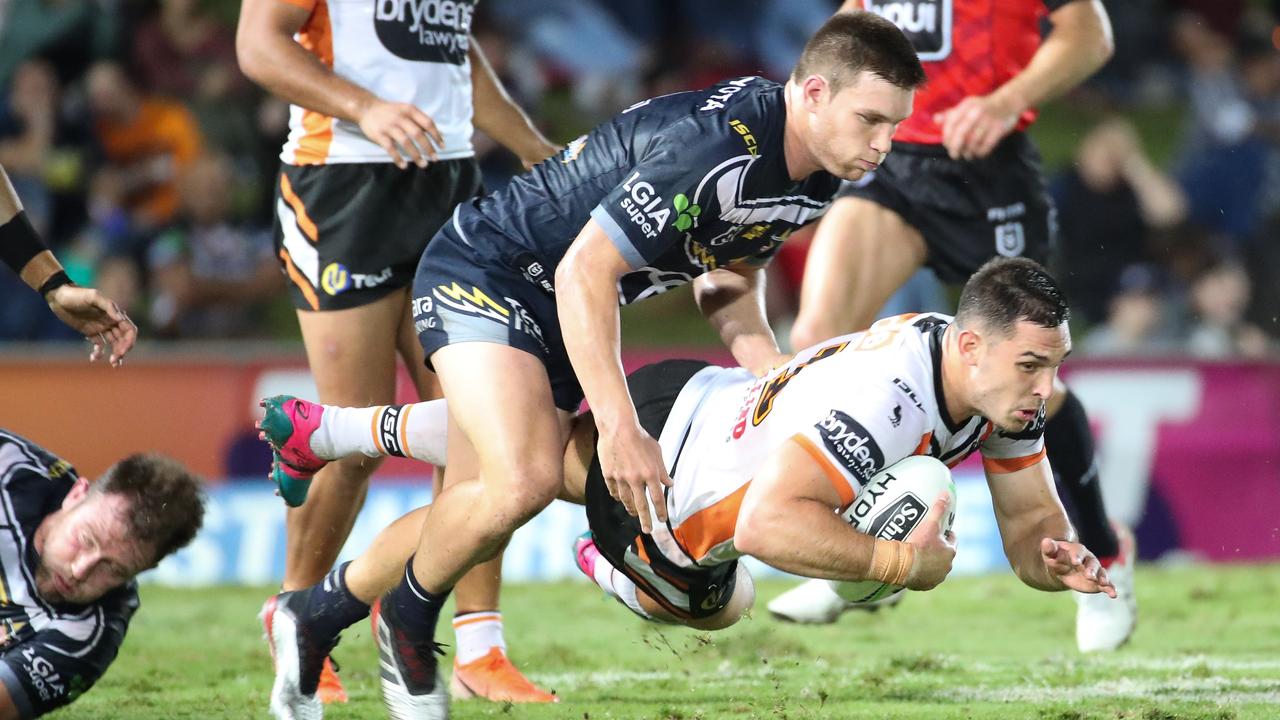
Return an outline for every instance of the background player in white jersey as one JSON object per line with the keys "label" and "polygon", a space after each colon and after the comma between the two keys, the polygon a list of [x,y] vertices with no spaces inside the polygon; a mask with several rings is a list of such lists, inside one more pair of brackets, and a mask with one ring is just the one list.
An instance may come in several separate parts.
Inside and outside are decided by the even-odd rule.
{"label": "background player in white jersey", "polygon": [[189,543],[201,528],[204,509],[201,482],[175,461],[155,455],[134,454],[113,465],[96,482],[79,476],[71,465],[24,438],[0,429],[0,502],[6,510],[5,530],[0,535],[0,696],[0,718],[34,718],[72,702],[100,679],[118,654],[131,620],[139,605],[135,576]]}
{"label": "background player in white jersey", "polygon": [[[428,4],[351,0],[243,0],[237,36],[237,53],[244,73],[291,104],[290,133],[281,154],[275,238],[297,313],[311,368],[321,401],[345,404],[389,403],[394,400],[396,355],[403,358],[422,399],[439,396],[434,378],[425,368],[409,315],[408,287],[423,249],[457,204],[478,192],[480,180],[471,140],[474,125],[514,152],[528,168],[559,149],[544,138],[504,91],[470,33],[476,0]],[[306,505],[289,511],[284,588],[308,586],[330,570],[358,514],[377,460],[333,463],[320,473]],[[463,581],[457,602],[461,662],[478,687],[498,686],[505,700],[545,702],[554,698],[529,683],[507,662],[497,606],[499,562],[495,561]],[[300,506],[315,469],[281,466],[275,478],[287,503]],[[334,675],[326,672],[325,699],[346,698]]]}
{"label": "background player in white jersey", "polygon": [[[1028,257],[1045,262],[1050,252],[1056,228],[1037,150],[1025,131],[1036,117],[1036,106],[1074,88],[1104,64],[1113,50],[1110,22],[1100,0],[967,0],[882,2],[847,0],[841,10],[867,9],[900,24],[918,51],[930,81],[918,95],[911,117],[896,131],[894,153],[868,180],[845,187],[814,234],[802,288],[800,310],[790,337],[794,347],[803,347],[822,338],[867,328],[890,297],[920,267],[928,265],[943,283],[961,283],[988,258],[999,255]],[[1082,540],[1098,553],[1120,592],[1120,601],[1078,594],[1077,643],[1082,651],[1112,650],[1126,642],[1137,622],[1133,585],[1134,545],[1129,530],[1112,526],[1104,507],[1088,417],[1079,399],[1061,385],[1047,406],[1047,449]],[[770,602],[769,610],[781,618],[803,622],[833,622],[848,606],[823,583],[810,582]]]}
{"label": "background player in white jersey", "polygon": [[[745,554],[797,575],[846,581],[876,579],[926,591],[943,581],[951,566],[955,545],[937,533],[946,498],[936,501],[927,520],[908,542],[876,539],[852,529],[839,515],[877,472],[911,455],[926,454],[953,466],[976,450],[982,455],[1007,556],[1017,575],[1033,589],[1115,594],[1104,569],[1076,537],[1055,492],[1041,434],[1044,409],[1059,365],[1070,351],[1067,307],[1054,281],[1033,260],[997,258],[980,269],[966,285],[955,319],[935,314],[899,316],[882,321],[866,332],[838,337],[802,351],[792,361],[759,378],[742,368],[721,368],[694,361],[666,361],[640,369],[629,378],[629,391],[644,428],[658,438],[673,483],[663,498],[668,520],[648,530],[606,489],[596,451],[597,431],[589,413],[576,419],[564,457],[562,498],[586,505],[592,536],[578,543],[578,565],[604,589],[642,617],[708,630],[736,623],[755,597],[749,577],[736,561]],[[366,553],[313,588],[277,596],[288,625],[275,627],[271,641],[277,652],[301,660],[278,674],[273,702],[306,703],[297,690],[341,629],[363,617],[369,603],[398,579],[428,508],[398,520]],[[308,404],[309,425],[272,444],[315,458],[383,452],[370,428],[382,426],[406,438],[405,453],[420,459],[442,460],[447,436],[446,411],[438,400],[389,412],[384,408],[345,409]]]}

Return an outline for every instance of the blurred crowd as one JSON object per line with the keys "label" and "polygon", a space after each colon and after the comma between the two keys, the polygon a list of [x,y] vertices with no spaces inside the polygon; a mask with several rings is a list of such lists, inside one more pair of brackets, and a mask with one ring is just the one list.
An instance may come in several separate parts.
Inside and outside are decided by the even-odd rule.
{"label": "blurred crowd", "polygon": [[[270,307],[289,308],[271,242],[272,189],[287,125],[288,106],[252,85],[237,69],[234,39],[238,3],[233,0],[10,0],[0,3],[0,156],[33,222],[80,284],[95,284],[125,306],[150,339],[293,336],[294,322],[270,324]],[[1099,119],[1067,136],[1075,161],[1050,171],[1061,231],[1055,269],[1072,297],[1080,352],[1109,356],[1187,353],[1206,358],[1251,358],[1276,353],[1280,320],[1280,164],[1280,3],[1236,0],[1105,0],[1118,38],[1113,62],[1067,102]],[[564,142],[642,97],[707,86],[722,77],[754,73],[784,80],[807,37],[840,3],[829,0],[481,0],[472,33],[511,92],[553,140]],[[64,339],[66,331],[16,278],[0,276],[0,341]],[[483,137],[476,138],[487,188],[502,186],[520,168],[515,159]],[[1181,122],[1139,131],[1126,117],[1150,108],[1172,108]],[[1154,134],[1177,135],[1175,156],[1154,160],[1144,148]],[[940,297],[926,277],[915,297]]]}

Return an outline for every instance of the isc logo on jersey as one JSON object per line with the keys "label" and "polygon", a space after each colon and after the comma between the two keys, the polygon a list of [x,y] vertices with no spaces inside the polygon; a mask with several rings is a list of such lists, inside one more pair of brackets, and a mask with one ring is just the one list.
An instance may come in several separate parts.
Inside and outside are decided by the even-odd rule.
{"label": "isc logo on jersey", "polygon": [[842,464],[859,480],[865,483],[884,465],[883,453],[868,430],[846,413],[833,409],[824,419],[815,426],[829,451],[841,460]]}
{"label": "isc logo on jersey", "polygon": [[379,40],[390,53],[407,60],[433,62],[461,65],[465,62],[469,48],[469,32],[474,11],[474,0],[375,0],[375,29]]}

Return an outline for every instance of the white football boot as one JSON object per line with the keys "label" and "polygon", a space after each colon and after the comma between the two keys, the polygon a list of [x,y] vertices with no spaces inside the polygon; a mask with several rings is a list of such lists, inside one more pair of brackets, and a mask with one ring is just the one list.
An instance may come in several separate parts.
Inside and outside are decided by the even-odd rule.
{"label": "white football boot", "polygon": [[447,683],[440,670],[437,656],[443,652],[439,645],[432,641],[419,642],[409,638],[397,627],[398,621],[391,606],[383,607],[379,603],[372,615],[379,658],[381,691],[384,707],[392,720],[445,720],[449,718],[450,702]]}
{"label": "white football boot", "polygon": [[1137,604],[1134,589],[1134,568],[1136,557],[1136,544],[1131,531],[1126,527],[1113,523],[1119,543],[1119,554],[1106,571],[1116,590],[1118,596],[1113,599],[1102,593],[1091,594],[1073,593],[1078,606],[1076,636],[1079,650],[1086,653],[1112,651],[1122,646],[1131,636],[1137,623]]}
{"label": "white football boot", "polygon": [[299,617],[300,608],[304,606],[299,592],[283,592],[266,600],[259,617],[263,624],[275,671],[275,679],[270,697],[270,713],[279,720],[322,720],[323,706],[317,695],[317,688],[324,661],[336,643],[336,638],[317,637]]}
{"label": "white football boot", "polygon": [[832,624],[845,612],[850,610],[875,611],[898,604],[906,594],[904,591],[875,602],[858,604],[848,602],[835,593],[830,581],[818,579],[810,579],[778,596],[767,604],[767,610],[776,618],[783,621],[805,624]]}

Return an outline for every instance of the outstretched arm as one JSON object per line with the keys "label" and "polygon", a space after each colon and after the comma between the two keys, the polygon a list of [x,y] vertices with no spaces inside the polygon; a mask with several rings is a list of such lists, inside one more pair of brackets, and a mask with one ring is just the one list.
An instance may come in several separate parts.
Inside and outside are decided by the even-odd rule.
{"label": "outstretched arm", "polygon": [[6,173],[0,167],[0,256],[32,290],[42,293],[50,308],[59,319],[92,342],[91,361],[98,359],[105,351],[109,351],[109,361],[112,366],[119,366],[136,341],[137,328],[114,302],[95,289],[77,287],[68,279],[62,265],[44,245],[27,218]]}
{"label": "outstretched arm", "polygon": [[1049,591],[1072,589],[1087,593],[1103,592],[1115,598],[1115,591],[1097,559],[1086,547],[1079,543],[1054,488],[1051,469],[1047,459],[1043,458],[1031,466],[1008,473],[998,473],[988,469],[987,477],[1006,554],[1013,570],[1024,583],[1033,588]]}

